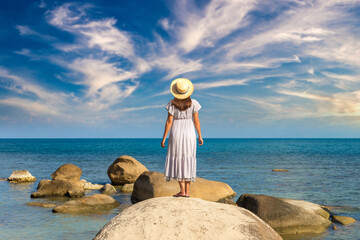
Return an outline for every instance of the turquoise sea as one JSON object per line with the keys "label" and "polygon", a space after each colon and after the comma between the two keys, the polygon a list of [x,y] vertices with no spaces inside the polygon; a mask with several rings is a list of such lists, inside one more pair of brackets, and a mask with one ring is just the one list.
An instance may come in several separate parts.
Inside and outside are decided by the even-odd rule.
{"label": "turquoise sea", "polygon": [[[280,197],[300,199],[320,204],[341,206],[335,210],[338,215],[350,216],[360,221],[360,139],[205,139],[203,146],[198,147],[197,162],[197,173],[198,177],[225,182],[230,185],[237,194],[235,202],[242,193],[264,194]],[[5,178],[9,177],[12,171],[26,169],[39,180],[28,184],[11,184],[6,181],[0,181],[0,239],[91,239],[102,227],[105,223],[130,204],[130,194],[120,193],[114,196],[121,204],[119,208],[105,213],[83,214],[53,214],[50,209],[27,206],[26,203],[32,201],[59,201],[55,199],[30,199],[30,194],[35,191],[39,181],[43,179],[50,179],[53,172],[62,164],[71,163],[80,167],[83,171],[82,178],[94,183],[104,184],[110,182],[107,173],[107,168],[119,155],[130,155],[142,163],[151,171],[163,172],[166,150],[160,147],[160,139],[0,139],[0,177]],[[360,224],[358,222],[347,226],[338,226],[337,230],[330,230],[323,234],[316,236],[303,237],[302,239],[360,239]],[[286,169],[290,172],[271,172],[278,168]],[[97,190],[86,192],[93,195]]]}

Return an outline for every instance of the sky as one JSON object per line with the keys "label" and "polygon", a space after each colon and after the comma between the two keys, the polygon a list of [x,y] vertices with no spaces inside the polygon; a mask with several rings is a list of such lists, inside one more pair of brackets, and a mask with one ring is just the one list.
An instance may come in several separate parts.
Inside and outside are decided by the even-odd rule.
{"label": "sky", "polygon": [[242,0],[169,0],[165,1],[132,0],[54,1],[46,0],[28,1],[27,0],[0,1],[0,138],[161,138],[167,115],[165,105],[173,98],[169,89],[171,81],[180,77],[191,79],[195,89],[192,97],[203,106],[199,113],[203,138],[360,138],[360,0],[276,0],[272,1]]}

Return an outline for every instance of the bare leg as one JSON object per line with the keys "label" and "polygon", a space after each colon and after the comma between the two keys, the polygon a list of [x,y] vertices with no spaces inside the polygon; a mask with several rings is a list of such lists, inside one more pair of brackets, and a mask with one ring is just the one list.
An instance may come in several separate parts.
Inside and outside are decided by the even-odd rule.
{"label": "bare leg", "polygon": [[185,195],[188,196],[189,196],[189,190],[191,181],[185,181]]}
{"label": "bare leg", "polygon": [[177,194],[185,195],[185,181],[178,181],[180,188],[180,192]]}

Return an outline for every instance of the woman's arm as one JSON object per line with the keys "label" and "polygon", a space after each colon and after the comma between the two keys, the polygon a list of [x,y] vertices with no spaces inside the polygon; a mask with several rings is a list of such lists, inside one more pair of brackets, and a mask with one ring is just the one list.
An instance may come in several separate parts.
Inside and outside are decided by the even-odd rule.
{"label": "woman's arm", "polygon": [[199,138],[200,139],[198,139],[200,147],[202,144],[203,146],[203,141],[201,133],[201,129],[200,122],[198,114],[198,112],[195,112],[193,115],[194,125],[198,134]]}
{"label": "woman's arm", "polygon": [[173,122],[173,117],[169,112],[168,114],[167,121],[166,121],[163,137],[161,144],[162,147],[165,148],[165,144],[166,138],[171,127]]}

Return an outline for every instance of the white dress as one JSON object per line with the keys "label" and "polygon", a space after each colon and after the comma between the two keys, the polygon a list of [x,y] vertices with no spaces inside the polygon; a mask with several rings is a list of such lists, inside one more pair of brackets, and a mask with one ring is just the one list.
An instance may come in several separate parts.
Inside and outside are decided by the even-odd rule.
{"label": "white dress", "polygon": [[167,157],[166,158],[164,174],[166,181],[175,180],[195,181],[196,177],[196,147],[197,145],[195,129],[192,117],[194,113],[200,111],[201,105],[194,99],[192,99],[192,106],[183,111],[178,110],[170,101],[165,108],[174,117],[172,126],[170,130],[168,145]]}

